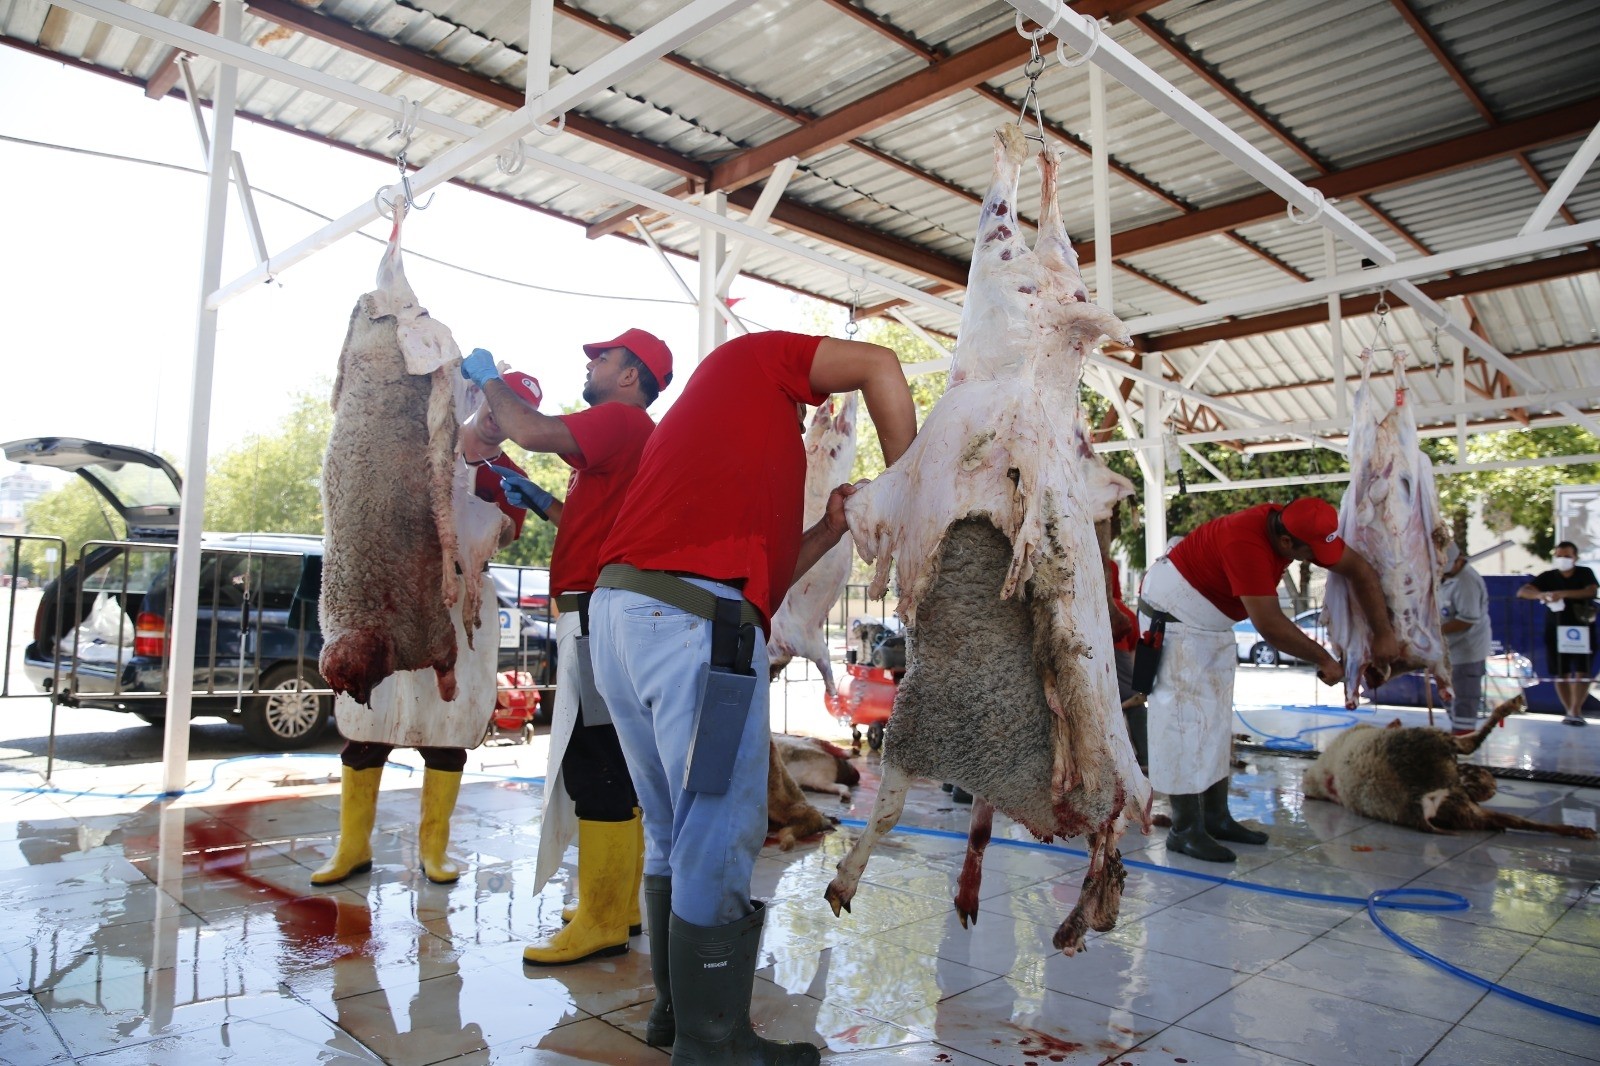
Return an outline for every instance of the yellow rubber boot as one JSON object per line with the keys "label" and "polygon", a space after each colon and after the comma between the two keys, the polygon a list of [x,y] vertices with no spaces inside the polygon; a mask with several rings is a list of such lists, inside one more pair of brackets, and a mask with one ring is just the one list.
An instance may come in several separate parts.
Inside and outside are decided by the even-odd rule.
{"label": "yellow rubber boot", "polygon": [[371,836],[375,821],[376,803],[383,769],[381,765],[367,769],[342,768],[341,781],[340,834],[334,854],[326,863],[311,874],[311,884],[322,885],[339,883],[355,874],[370,870],[372,863]]}
{"label": "yellow rubber boot", "polygon": [[[644,834],[641,809],[635,806],[632,823],[634,827],[637,844],[637,859],[630,902],[629,927],[628,931],[630,936],[637,936],[643,933],[642,915],[639,902],[644,863]],[[561,913],[562,923],[571,923],[578,915],[581,904],[581,897],[564,906]]]}
{"label": "yellow rubber boot", "polygon": [[462,774],[428,768],[424,772],[422,795],[422,818],[419,831],[419,854],[423,870],[429,881],[440,884],[454,883],[459,877],[460,870],[447,856],[451,815],[456,805]]}
{"label": "yellow rubber boot", "polygon": [[635,879],[638,868],[636,818],[626,822],[579,821],[578,877],[581,906],[572,922],[547,939],[528,946],[522,955],[525,963],[533,965],[564,965],[595,957],[619,955],[628,951],[629,889],[637,900]]}

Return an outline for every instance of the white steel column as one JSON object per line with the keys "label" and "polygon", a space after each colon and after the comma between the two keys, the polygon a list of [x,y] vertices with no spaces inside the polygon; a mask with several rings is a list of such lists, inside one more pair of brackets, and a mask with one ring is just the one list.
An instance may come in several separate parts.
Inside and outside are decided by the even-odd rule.
{"label": "white steel column", "polygon": [[525,81],[525,104],[532,105],[548,90],[550,82],[553,11],[553,0],[531,0]]}
{"label": "white steel column", "polygon": [[[226,64],[219,67],[206,196],[206,232],[199,294],[189,422],[181,496],[179,538],[176,553],[169,666],[170,677],[164,738],[163,792],[179,793],[186,785],[195,656],[201,533],[203,528],[209,426],[218,312],[207,306],[207,298],[221,280],[238,69]],[[239,39],[242,23],[241,0],[222,0],[220,34],[229,40]]]}
{"label": "white steel column", "polygon": [[[1330,374],[1335,401],[1335,417],[1342,422],[1348,417],[1348,401],[1347,368],[1342,342],[1342,297],[1338,292],[1328,296],[1329,329],[1330,335]],[[1338,247],[1331,230],[1323,230],[1326,272],[1330,278],[1338,275]]]}
{"label": "white steel column", "polygon": [[[643,242],[654,252],[668,274],[678,286],[690,304],[698,306],[697,294],[683,279],[647,226],[635,215],[630,220],[635,230]],[[731,311],[726,302],[719,298],[715,305],[718,312],[739,335],[746,335],[749,331],[742,321]]]}
{"label": "white steel column", "polygon": [[[799,163],[798,158],[791,156],[779,161],[774,167],[766,181],[756,203],[745,218],[745,224],[758,229],[764,228],[783,194]],[[732,284],[752,246],[749,242],[735,240],[725,262],[721,265],[716,282],[716,294],[721,299],[726,299]]]}
{"label": "white steel column", "polygon": [[[728,338],[726,326],[716,307],[719,297],[717,283],[726,249],[726,239],[723,230],[702,225],[699,236],[699,350],[697,354],[697,363]],[[726,194],[720,191],[704,197],[703,204],[704,209],[718,215],[726,215]]]}
{"label": "white steel column", "polygon": [[[1109,132],[1106,122],[1104,74],[1100,67],[1091,65],[1089,73],[1092,138],[1092,180],[1095,239],[1095,302],[1106,311],[1114,313],[1112,289],[1113,267],[1111,245],[1111,226],[1109,204]],[[1146,408],[1147,412],[1158,409]]]}
{"label": "white steel column", "polygon": [[1149,415],[1159,410],[1162,397],[1160,388],[1147,378],[1161,375],[1161,354],[1156,352],[1146,352],[1144,358],[1144,371],[1147,376],[1143,391],[1143,401],[1146,414],[1144,429],[1143,466],[1145,473],[1145,490],[1144,494],[1145,566],[1147,570],[1164,554],[1168,537],[1165,507],[1165,450],[1160,444],[1161,424]]}

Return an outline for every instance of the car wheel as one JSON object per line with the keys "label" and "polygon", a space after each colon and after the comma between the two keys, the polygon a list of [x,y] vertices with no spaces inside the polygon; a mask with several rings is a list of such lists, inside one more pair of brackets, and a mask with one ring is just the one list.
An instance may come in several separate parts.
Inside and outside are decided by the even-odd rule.
{"label": "car wheel", "polygon": [[158,715],[154,715],[138,712],[134,712],[134,716],[147,725],[159,727],[164,725],[165,717]]}
{"label": "car wheel", "polygon": [[1251,663],[1262,666],[1277,666],[1280,660],[1278,650],[1262,641],[1252,647],[1250,655]]}
{"label": "car wheel", "polygon": [[331,716],[333,696],[309,694],[307,690],[327,688],[326,682],[313,670],[303,670],[293,663],[285,663],[268,670],[261,678],[259,696],[253,698],[245,710],[241,723],[248,737],[259,747],[277,751],[298,749],[311,745],[319,739]]}
{"label": "car wheel", "polygon": [[884,737],[884,726],[880,723],[869,724],[867,735],[869,750],[876,752],[881,751]]}

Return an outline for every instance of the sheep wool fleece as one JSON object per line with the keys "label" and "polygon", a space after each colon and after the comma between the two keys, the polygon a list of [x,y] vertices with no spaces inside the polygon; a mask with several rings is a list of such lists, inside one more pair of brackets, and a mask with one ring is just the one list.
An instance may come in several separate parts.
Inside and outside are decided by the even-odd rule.
{"label": "sheep wool fleece", "polygon": [[1149,780],[1154,788],[1170,795],[1198,794],[1230,774],[1231,726],[1236,653],[1231,620],[1183,577],[1170,561],[1163,557],[1153,565],[1145,577],[1140,596],[1147,608],[1165,611],[1181,621],[1166,625],[1161,666],[1148,701]]}
{"label": "sheep wool fleece", "polygon": [[[700,675],[711,654],[711,623],[690,613],[635,592],[600,587],[590,603],[591,654],[596,685],[607,704],[645,816],[645,876],[672,878],[672,914],[696,926],[725,926],[751,913],[749,890],[754,864],[767,832],[767,776],[770,740],[768,686],[759,683],[739,741],[731,783],[723,795],[688,792],[682,788],[701,690]],[[691,582],[724,597],[738,597],[738,590],[713,581],[689,578]],[[766,662],[765,637],[758,628],[753,662]]]}

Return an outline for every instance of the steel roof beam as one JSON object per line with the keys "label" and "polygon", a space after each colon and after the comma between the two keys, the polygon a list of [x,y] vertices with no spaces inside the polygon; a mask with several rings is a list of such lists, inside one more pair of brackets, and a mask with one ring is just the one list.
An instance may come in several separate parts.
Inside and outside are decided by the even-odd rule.
{"label": "steel roof beam", "polygon": [[1600,220],[1573,226],[1564,226],[1450,252],[1397,262],[1383,267],[1361,270],[1205,304],[1192,309],[1130,319],[1125,323],[1132,335],[1157,334],[1210,320],[1247,314],[1272,308],[1304,304],[1336,294],[1378,288],[1407,279],[1473,267],[1600,240]]}
{"label": "steel roof beam", "polygon": [[[152,99],[159,99],[166,96],[176,85],[182,76],[177,58],[185,52],[178,48],[171,48],[145,85],[145,95]],[[213,3],[207,6],[193,24],[196,29],[208,33],[216,33],[219,26],[221,9],[219,4]]]}
{"label": "steel roof beam", "polygon": [[[1426,283],[1420,287],[1423,292],[1436,299],[1505,289],[1600,270],[1600,251],[1586,250]],[[1150,334],[1144,338],[1144,346],[1164,350],[1192,347],[1218,340],[1230,340],[1326,322],[1327,312],[1323,303],[1246,319],[1224,322],[1168,333]],[[1345,297],[1341,300],[1342,313],[1347,316],[1370,314],[1379,301],[1376,294]]]}
{"label": "steel roof beam", "polygon": [[[1358,196],[1424,180],[1438,175],[1511,156],[1520,151],[1585,135],[1600,119],[1600,97],[1593,97],[1553,110],[1332,173],[1303,183],[1329,198]],[[1262,193],[1202,209],[1187,215],[1113,234],[1116,255],[1122,256],[1165,247],[1282,216],[1285,197],[1276,193]],[[1081,263],[1092,262],[1095,252],[1091,241],[1079,249]]]}

